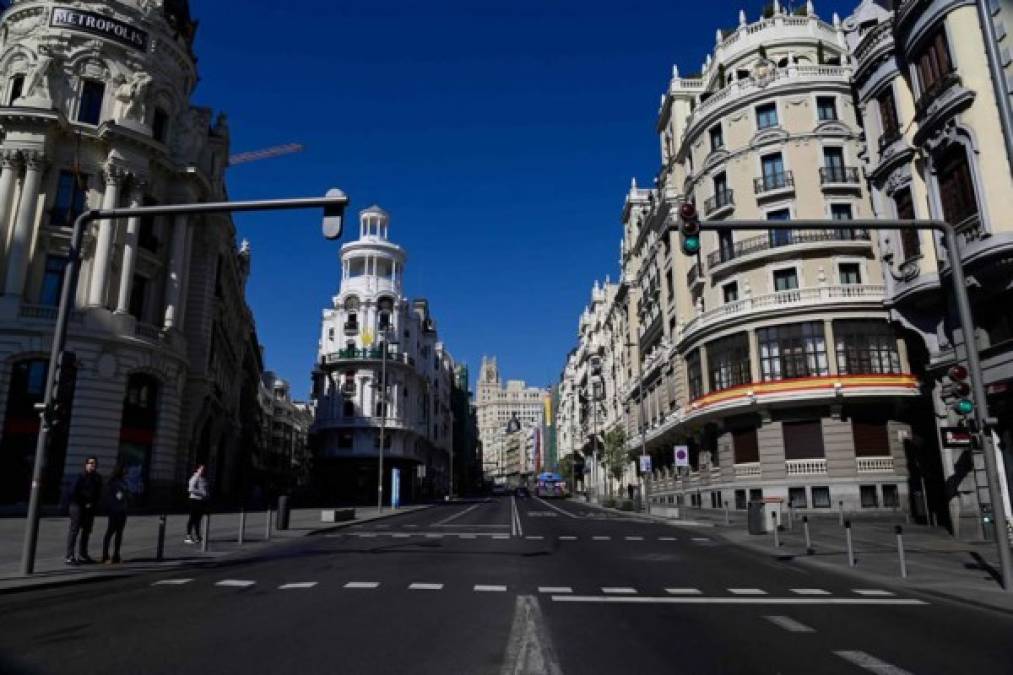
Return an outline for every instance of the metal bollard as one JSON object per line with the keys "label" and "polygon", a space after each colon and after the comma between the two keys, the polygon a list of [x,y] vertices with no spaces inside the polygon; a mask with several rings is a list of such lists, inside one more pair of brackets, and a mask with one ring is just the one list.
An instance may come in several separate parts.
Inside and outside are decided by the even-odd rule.
{"label": "metal bollard", "polygon": [[854,555],[850,520],[844,522],[846,533],[846,539],[848,563],[850,567],[854,567],[856,563]]}
{"label": "metal bollard", "polygon": [[845,524],[844,513],[843,500],[839,501],[839,524],[844,527]]}
{"label": "metal bollard", "polygon": [[167,519],[165,514],[161,514],[159,517],[158,526],[158,532],[156,546],[156,552],[155,557],[157,561],[163,560],[164,554],[164,547],[166,527],[166,521]]}
{"label": "metal bollard", "polygon": [[271,526],[272,512],[273,510],[271,506],[268,506],[266,513],[265,533],[264,538],[265,541],[270,541],[271,537]]}
{"label": "metal bollard", "polygon": [[788,526],[787,528],[789,532],[793,532],[793,523],[794,519],[792,506],[789,502],[788,507]]}
{"label": "metal bollard", "polygon": [[205,516],[205,525],[201,547],[201,552],[208,552],[211,533],[211,514],[207,513]]}
{"label": "metal bollard", "polygon": [[806,554],[811,556],[814,552],[814,548],[812,547],[809,528],[808,520],[808,516],[804,514],[803,519],[803,527],[805,544]]}
{"label": "metal bollard", "polygon": [[903,534],[902,527],[899,525],[895,527],[895,531],[897,540],[898,553],[900,570],[901,577],[907,579],[907,572],[906,559],[903,541]]}
{"label": "metal bollard", "polygon": [[779,548],[780,546],[778,526],[778,517],[777,512],[772,512],[771,515],[773,523],[773,532],[774,544],[775,548]]}
{"label": "metal bollard", "polygon": [[245,534],[246,521],[246,517],[245,508],[241,508],[239,516],[239,527],[237,539],[237,542],[240,546],[244,544]]}
{"label": "metal bollard", "polygon": [[726,501],[724,504],[724,514],[725,526],[730,525],[730,520],[728,504]]}

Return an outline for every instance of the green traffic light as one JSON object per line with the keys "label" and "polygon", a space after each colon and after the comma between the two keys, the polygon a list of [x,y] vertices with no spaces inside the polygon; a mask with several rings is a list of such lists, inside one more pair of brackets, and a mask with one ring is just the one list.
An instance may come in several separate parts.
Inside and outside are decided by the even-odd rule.
{"label": "green traffic light", "polygon": [[971,414],[974,410],[974,406],[973,402],[967,399],[962,399],[953,404],[953,410],[960,414],[965,415]]}
{"label": "green traffic light", "polygon": [[700,248],[700,239],[696,236],[690,236],[683,239],[682,246],[683,252],[687,255],[693,255],[699,252]]}

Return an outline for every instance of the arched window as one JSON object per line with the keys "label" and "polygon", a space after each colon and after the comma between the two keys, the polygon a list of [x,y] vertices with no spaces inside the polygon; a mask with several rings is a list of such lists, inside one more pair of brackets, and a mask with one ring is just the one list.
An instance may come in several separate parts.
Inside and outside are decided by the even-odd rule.
{"label": "arched window", "polygon": [[[8,504],[25,501],[28,497],[34,459],[34,450],[39,427],[39,415],[33,406],[42,402],[48,363],[42,359],[29,359],[12,364],[0,453],[5,469],[0,474],[0,503]],[[48,464],[53,465],[53,457]]]}
{"label": "arched window", "polygon": [[120,432],[119,461],[125,468],[128,488],[136,497],[143,499],[148,481],[151,459],[158,419],[158,381],[150,374],[136,373],[129,376],[124,400]]}

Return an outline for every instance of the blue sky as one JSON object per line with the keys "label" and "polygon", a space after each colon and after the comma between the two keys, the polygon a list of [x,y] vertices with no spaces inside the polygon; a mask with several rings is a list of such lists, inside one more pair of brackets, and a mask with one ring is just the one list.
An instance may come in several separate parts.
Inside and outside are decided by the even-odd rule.
{"label": "blue sky", "polygon": [[[595,278],[617,277],[621,205],[632,175],[645,186],[659,169],[658,141],[653,129],[659,102],[675,62],[684,74],[696,71],[713,45],[716,27],[735,27],[740,6],[755,21],[764,2],[615,1],[610,3],[544,0],[430,2],[322,0],[221,2],[191,0],[192,12],[200,22],[196,48],[201,79],[193,102],[228,112],[234,153],[292,142],[305,144],[303,153],[230,168],[228,186],[233,199],[320,195],[334,185],[350,194],[352,223],[360,209],[377,202],[391,213],[391,237],[407,249],[406,293],[430,300],[441,336],[457,360],[469,364],[474,381],[482,354],[498,355],[502,375],[544,386],[556,380],[576,335],[577,320]],[[247,290],[269,367],[291,381],[296,397],[307,395],[322,313],[339,284],[338,245],[319,236],[319,213],[237,215],[239,233],[253,244],[253,273]],[[835,9],[844,17],[855,3],[816,1],[816,13],[828,20]]]}

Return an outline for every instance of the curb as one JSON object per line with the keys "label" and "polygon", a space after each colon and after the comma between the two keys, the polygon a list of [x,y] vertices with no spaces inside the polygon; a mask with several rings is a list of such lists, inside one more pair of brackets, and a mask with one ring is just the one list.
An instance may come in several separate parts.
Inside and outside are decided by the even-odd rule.
{"label": "curb", "polygon": [[717,524],[704,521],[673,519],[642,512],[632,511],[625,511],[591,502],[583,502],[571,499],[570,502],[574,504],[592,507],[604,511],[633,518],[646,518],[656,522],[673,526],[702,527],[717,527]]}

